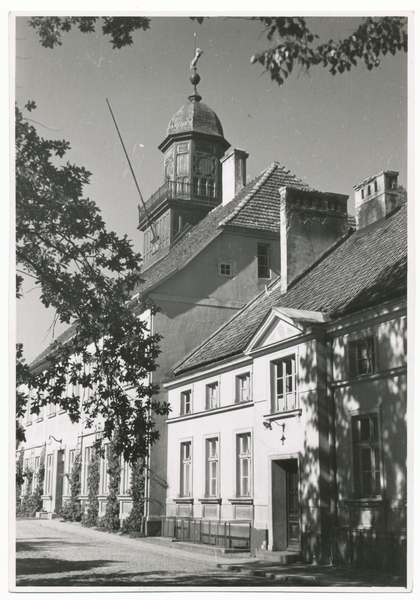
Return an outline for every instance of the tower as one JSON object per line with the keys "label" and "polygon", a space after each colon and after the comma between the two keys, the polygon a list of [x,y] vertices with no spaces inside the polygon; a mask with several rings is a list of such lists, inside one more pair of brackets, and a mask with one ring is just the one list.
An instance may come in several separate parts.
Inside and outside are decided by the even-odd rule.
{"label": "tower", "polygon": [[221,123],[213,110],[201,101],[202,97],[196,92],[200,77],[196,70],[196,64],[193,64],[194,72],[190,79],[194,87],[194,93],[188,97],[188,101],[177,111],[170,121],[163,142],[158,146],[164,156],[164,184],[149,198],[144,207],[139,207],[139,222],[138,229],[144,233],[144,246],[143,255],[145,268],[169,252],[170,247],[190,226],[195,224],[222,201],[222,167],[220,161],[230,144],[225,140]]}

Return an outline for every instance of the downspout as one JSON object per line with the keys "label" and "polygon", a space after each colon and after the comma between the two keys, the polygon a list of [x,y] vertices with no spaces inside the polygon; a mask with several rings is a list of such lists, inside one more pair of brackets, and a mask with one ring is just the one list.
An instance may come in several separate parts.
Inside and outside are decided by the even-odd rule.
{"label": "downspout", "polygon": [[329,462],[330,468],[330,502],[331,524],[331,560],[334,561],[334,542],[333,528],[336,528],[338,524],[337,493],[337,478],[336,455],[336,442],[335,419],[336,415],[335,406],[334,392],[331,384],[333,380],[333,352],[331,339],[327,339],[326,343],[327,355],[327,375],[326,388],[328,409],[329,431],[329,452],[330,458]]}
{"label": "downspout", "polygon": [[[151,446],[151,442],[149,438],[148,446],[148,450],[146,460],[145,488],[145,494],[144,517],[146,521],[150,515],[150,493],[149,495],[150,487],[150,462]],[[150,310],[150,335],[153,335],[154,325],[153,313]],[[151,371],[148,376],[149,380],[149,385],[152,385],[153,381],[153,374]],[[151,420],[152,410],[150,406],[148,416]]]}

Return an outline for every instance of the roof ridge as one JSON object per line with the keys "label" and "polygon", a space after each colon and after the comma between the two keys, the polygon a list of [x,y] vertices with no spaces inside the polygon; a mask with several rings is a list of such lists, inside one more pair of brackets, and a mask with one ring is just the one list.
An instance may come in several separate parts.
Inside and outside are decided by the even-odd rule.
{"label": "roof ridge", "polygon": [[278,162],[274,161],[271,165],[261,172],[259,176],[263,175],[261,178],[248,193],[238,204],[236,208],[226,217],[221,221],[219,223],[219,227],[222,227],[228,224],[242,209],[251,199],[262,186],[268,179],[275,169],[280,166]]}

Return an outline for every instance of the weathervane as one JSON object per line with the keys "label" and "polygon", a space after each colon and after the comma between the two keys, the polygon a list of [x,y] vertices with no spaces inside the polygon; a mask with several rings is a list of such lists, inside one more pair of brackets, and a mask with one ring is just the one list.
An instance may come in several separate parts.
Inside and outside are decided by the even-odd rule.
{"label": "weathervane", "polygon": [[[193,69],[194,73],[190,78],[191,83],[194,85],[194,95],[190,98],[198,101],[202,100],[197,91],[196,87],[200,81],[201,78],[197,72],[197,68],[196,66],[199,59],[203,52],[200,48],[195,48],[195,55],[193,59],[190,64],[190,70]],[[196,41],[196,35],[194,32],[194,48]]]}

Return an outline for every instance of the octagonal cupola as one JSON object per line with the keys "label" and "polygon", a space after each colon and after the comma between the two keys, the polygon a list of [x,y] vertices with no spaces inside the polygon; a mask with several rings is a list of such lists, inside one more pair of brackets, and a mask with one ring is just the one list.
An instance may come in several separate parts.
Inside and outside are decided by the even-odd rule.
{"label": "octagonal cupola", "polygon": [[222,167],[221,160],[230,145],[225,138],[220,120],[214,111],[203,102],[197,88],[200,78],[196,70],[196,60],[202,51],[198,50],[192,64],[195,73],[189,78],[195,89],[187,101],[173,116],[168,125],[165,139],[158,147],[164,155],[164,183],[143,206],[139,206],[139,229],[144,232],[144,259],[146,264],[163,255],[168,247],[178,238],[188,225],[194,225],[210,211],[222,202]]}

